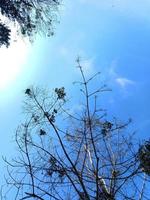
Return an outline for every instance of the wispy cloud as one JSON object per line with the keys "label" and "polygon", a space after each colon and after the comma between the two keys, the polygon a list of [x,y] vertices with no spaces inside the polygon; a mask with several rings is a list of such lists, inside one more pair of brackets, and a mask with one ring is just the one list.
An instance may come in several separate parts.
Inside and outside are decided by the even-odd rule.
{"label": "wispy cloud", "polygon": [[95,67],[94,62],[94,58],[90,58],[90,59],[83,60],[83,62],[81,59],[81,64],[84,71],[87,75],[91,75],[91,74],[95,73]]}
{"label": "wispy cloud", "polygon": [[119,63],[117,59],[114,59],[111,63],[109,68],[108,69],[109,81],[118,85],[118,87],[119,85],[121,89],[126,90],[126,87],[130,86],[134,86],[136,83],[136,82],[132,80],[127,77],[121,76],[117,71],[119,67]]}
{"label": "wispy cloud", "polygon": [[120,77],[115,79],[116,83],[117,83],[123,88],[124,88],[129,85],[134,85],[135,83],[135,82],[126,78]]}
{"label": "wispy cloud", "polygon": [[[83,69],[85,74],[88,75],[90,75],[96,72],[95,62],[95,58],[94,56],[90,58],[89,59],[85,51],[79,48],[80,49],[73,49],[69,47],[71,46],[60,46],[58,50],[59,54],[64,58],[68,60],[68,59],[71,60],[76,60],[78,56],[80,59],[80,63]],[[75,56],[76,54],[76,58]]]}

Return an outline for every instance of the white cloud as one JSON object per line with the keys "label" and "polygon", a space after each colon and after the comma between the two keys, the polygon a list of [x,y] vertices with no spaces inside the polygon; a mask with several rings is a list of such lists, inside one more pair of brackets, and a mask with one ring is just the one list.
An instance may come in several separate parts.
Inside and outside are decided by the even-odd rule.
{"label": "white cloud", "polygon": [[[95,58],[94,56],[90,58],[87,57],[89,56],[87,56],[85,51],[81,49],[75,49],[75,50],[67,46],[63,46],[63,45],[58,48],[58,51],[61,56],[67,60],[72,60],[70,61],[74,60],[74,62],[77,58],[78,57],[80,58],[80,65],[81,65],[83,69],[85,74],[88,75],[92,75],[97,72],[96,71],[95,68],[96,70],[95,64],[94,62]],[[74,64],[77,65],[77,63]],[[77,55],[76,57],[74,56]],[[77,54],[78,51],[78,55]]]}
{"label": "white cloud", "polygon": [[108,72],[110,77],[111,76],[113,78],[117,76],[116,69],[118,65],[118,59],[114,59],[114,61],[113,59],[110,65],[109,70]]}
{"label": "white cloud", "polygon": [[108,71],[105,72],[109,75],[108,76],[109,82],[114,83],[121,87],[121,90],[122,88],[125,92],[126,91],[126,87],[129,86],[133,86],[137,83],[136,82],[128,78],[129,77],[120,76],[119,72],[118,74],[119,64],[118,59],[114,59],[111,63],[109,68],[108,66]]}
{"label": "white cloud", "polygon": [[115,81],[123,88],[124,88],[129,85],[134,85],[135,83],[135,82],[126,78],[120,77],[116,78]]}
{"label": "white cloud", "polygon": [[83,69],[86,75],[87,73],[87,75],[95,73],[94,59],[95,58],[91,58],[89,59],[84,60],[82,61],[81,59],[81,64]]}

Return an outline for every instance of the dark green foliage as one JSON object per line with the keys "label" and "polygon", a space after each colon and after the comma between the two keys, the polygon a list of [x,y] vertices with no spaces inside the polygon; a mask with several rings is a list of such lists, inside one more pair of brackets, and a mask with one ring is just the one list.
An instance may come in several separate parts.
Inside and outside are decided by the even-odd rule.
{"label": "dark green foliage", "polygon": [[7,47],[9,46],[10,42],[9,43],[10,39],[10,36],[11,30],[5,25],[1,23],[0,24],[0,48],[3,44],[4,45]]}
{"label": "dark green foliage", "polygon": [[[60,4],[61,0],[39,0],[41,1],[35,0],[1,0],[0,3],[0,11],[2,15],[6,17],[18,27],[18,33],[25,37],[27,37],[32,41],[34,36],[38,33],[44,33],[48,36],[50,36],[54,34],[54,28],[53,24],[58,21],[57,19],[57,15],[58,7]],[[0,42],[8,47],[9,43],[8,40],[6,44],[6,42]]]}
{"label": "dark green foliage", "polygon": [[57,95],[58,100],[59,99],[63,99],[63,101],[66,95],[65,90],[65,88],[63,87],[59,88],[55,88],[55,92]]}
{"label": "dark green foliage", "polygon": [[150,141],[146,141],[143,145],[140,146],[138,153],[138,158],[140,163],[140,167],[142,170],[143,171],[148,175],[150,175]]}
{"label": "dark green foliage", "polygon": [[30,97],[31,94],[31,90],[32,89],[28,88],[25,90],[25,94],[29,95]]}
{"label": "dark green foliage", "polygon": [[43,136],[41,135],[46,135],[46,131],[45,131],[42,129],[40,129],[40,135]]}
{"label": "dark green foliage", "polygon": [[107,136],[107,133],[108,135],[111,130],[113,126],[114,125],[110,122],[109,121],[105,121],[102,126],[102,128],[101,132],[103,136]]}

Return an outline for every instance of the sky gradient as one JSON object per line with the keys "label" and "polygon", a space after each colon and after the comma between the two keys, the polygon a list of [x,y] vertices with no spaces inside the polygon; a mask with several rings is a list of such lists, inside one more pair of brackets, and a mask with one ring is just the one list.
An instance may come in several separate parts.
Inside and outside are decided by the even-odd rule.
{"label": "sky gradient", "polygon": [[[149,77],[150,73],[150,11],[150,0],[136,0],[136,4],[128,0],[76,0],[76,2],[65,0],[59,15],[60,23],[56,25],[56,33],[53,37],[49,38],[38,37],[33,44],[29,44],[20,40],[12,45],[9,49],[0,49],[0,60],[3,60],[0,65],[2,76],[7,76],[6,80],[12,79],[7,82],[7,86],[3,87],[1,85],[4,84],[0,81],[0,132],[1,136],[0,145],[1,159],[0,172],[3,168],[3,163],[1,156],[12,156],[15,151],[15,143],[13,143],[13,138],[15,130],[23,118],[22,111],[23,92],[27,87],[32,85],[45,86],[51,89],[52,88],[64,86],[72,99],[77,96],[75,95],[72,82],[78,80],[80,76],[75,63],[77,56],[81,57],[83,67],[87,76],[99,71],[101,72],[101,78],[96,84],[97,87],[101,82],[106,84],[113,90],[102,97],[102,107],[107,108],[109,115],[118,117],[123,120],[127,120],[130,116],[133,120],[132,130],[136,131],[139,138],[149,138],[150,115],[149,103],[150,95],[150,81]],[[9,75],[16,70],[16,74]],[[3,68],[8,68],[4,72]]]}

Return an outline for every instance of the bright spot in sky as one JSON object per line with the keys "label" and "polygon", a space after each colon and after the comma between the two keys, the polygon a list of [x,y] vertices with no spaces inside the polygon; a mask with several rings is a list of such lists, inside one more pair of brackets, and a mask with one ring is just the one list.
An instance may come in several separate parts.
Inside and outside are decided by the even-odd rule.
{"label": "bright spot in sky", "polygon": [[18,40],[17,42],[13,42],[8,48],[4,47],[1,47],[0,50],[0,91],[8,89],[8,87],[10,87],[16,79],[19,75],[20,76],[23,69],[24,64],[27,56],[27,46],[24,41]]}

